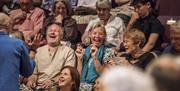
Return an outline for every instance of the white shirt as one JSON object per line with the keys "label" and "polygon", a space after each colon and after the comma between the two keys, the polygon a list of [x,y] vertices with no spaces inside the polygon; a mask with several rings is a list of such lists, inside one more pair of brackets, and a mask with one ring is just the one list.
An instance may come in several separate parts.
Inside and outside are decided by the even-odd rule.
{"label": "white shirt", "polygon": [[[108,21],[106,25],[105,26],[107,37],[106,35],[106,40],[107,42],[112,44],[116,46],[117,47],[118,47],[121,45],[119,44],[123,42],[123,37],[125,26],[121,18],[113,16],[111,16]],[[86,28],[85,32],[88,32],[93,24],[98,23],[96,22],[100,22],[100,19],[98,18],[94,20],[91,20]]]}

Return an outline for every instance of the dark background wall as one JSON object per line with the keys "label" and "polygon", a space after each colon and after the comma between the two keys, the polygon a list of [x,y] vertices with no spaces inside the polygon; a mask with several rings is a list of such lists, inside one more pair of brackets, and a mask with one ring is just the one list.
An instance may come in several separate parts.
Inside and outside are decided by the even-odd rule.
{"label": "dark background wall", "polygon": [[167,16],[180,16],[180,0],[160,0],[160,15]]}

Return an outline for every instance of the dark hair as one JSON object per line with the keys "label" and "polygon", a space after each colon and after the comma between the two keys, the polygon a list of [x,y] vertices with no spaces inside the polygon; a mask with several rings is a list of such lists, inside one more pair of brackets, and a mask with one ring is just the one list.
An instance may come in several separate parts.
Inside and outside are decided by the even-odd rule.
{"label": "dark hair", "polygon": [[71,77],[72,77],[72,79],[75,83],[72,85],[71,90],[72,91],[79,91],[80,81],[80,75],[78,71],[75,67],[69,66],[65,66],[61,69],[60,73],[61,72],[65,69],[67,69],[65,68],[69,69]]}
{"label": "dark hair", "polygon": [[55,13],[56,4],[59,2],[62,2],[65,6],[67,10],[67,15],[70,16],[71,16],[73,12],[72,7],[68,0],[57,0],[59,1],[55,1],[52,7],[52,12]]}

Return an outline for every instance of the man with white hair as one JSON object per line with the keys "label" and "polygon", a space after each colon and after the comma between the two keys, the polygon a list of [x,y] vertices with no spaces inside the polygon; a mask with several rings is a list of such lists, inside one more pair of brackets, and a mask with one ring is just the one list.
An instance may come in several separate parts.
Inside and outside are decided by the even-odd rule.
{"label": "man with white hair", "polygon": [[169,30],[170,34],[170,38],[171,44],[166,48],[165,49],[163,53],[164,54],[165,54],[180,55],[180,40],[179,42],[180,38],[180,20],[178,20],[178,21],[171,25],[170,26],[170,32]]}
{"label": "man with white hair", "polygon": [[132,67],[125,67],[121,66],[123,67],[116,67],[112,68],[106,72],[102,75],[102,84],[104,88],[104,91],[156,91],[155,86],[154,88],[153,80],[147,75],[140,70],[137,69]]}

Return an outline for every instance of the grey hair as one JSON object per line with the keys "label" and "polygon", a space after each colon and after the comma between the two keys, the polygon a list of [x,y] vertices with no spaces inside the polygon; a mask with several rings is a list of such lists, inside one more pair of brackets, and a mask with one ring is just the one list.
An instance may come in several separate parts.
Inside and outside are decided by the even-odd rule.
{"label": "grey hair", "polygon": [[106,8],[111,9],[112,8],[111,1],[109,0],[97,0],[96,4],[96,8]]}
{"label": "grey hair", "polygon": [[[136,68],[132,67],[128,67],[120,66],[119,67],[115,67],[111,68],[102,75],[102,84],[104,88],[105,86],[105,91],[157,91],[154,84],[153,79],[148,75],[144,73],[140,70]],[[143,76],[143,80],[142,78]]]}

